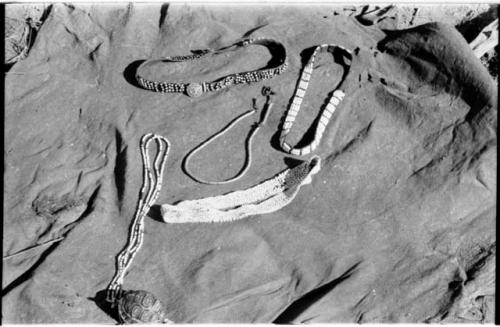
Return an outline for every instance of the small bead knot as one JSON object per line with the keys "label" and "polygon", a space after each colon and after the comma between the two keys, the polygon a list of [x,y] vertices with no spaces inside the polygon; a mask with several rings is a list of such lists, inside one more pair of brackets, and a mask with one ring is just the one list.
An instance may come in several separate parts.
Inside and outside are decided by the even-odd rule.
{"label": "small bead knot", "polygon": [[271,87],[267,86],[264,86],[261,91],[263,96],[270,96],[275,94],[276,93],[272,91]]}

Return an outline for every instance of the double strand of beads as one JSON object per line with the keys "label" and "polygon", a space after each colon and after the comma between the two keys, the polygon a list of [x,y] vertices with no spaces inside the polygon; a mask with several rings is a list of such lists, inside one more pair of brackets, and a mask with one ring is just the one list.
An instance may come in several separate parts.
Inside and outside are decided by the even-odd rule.
{"label": "double strand of beads", "polygon": [[303,70],[300,80],[293,99],[284,121],[280,135],[280,146],[284,151],[293,155],[301,156],[306,155],[314,151],[320,143],[327,126],[333,114],[337,107],[343,99],[346,93],[339,89],[335,90],[330,98],[328,103],[321,114],[320,118],[316,127],[313,140],[308,144],[299,148],[292,147],[286,140],[287,137],[290,132],[296,117],[299,111],[311,77],[315,58],[318,53],[326,51],[333,53],[335,48],[339,48],[350,54],[350,52],[344,48],[340,46],[325,44],[317,46]]}
{"label": "double strand of beads", "polygon": [[[288,64],[285,47],[280,43],[274,40],[266,38],[259,37],[257,38],[246,38],[231,45],[214,50],[212,49],[199,50],[195,53],[191,55],[167,57],[160,59],[148,60],[142,63],[137,69],[135,78],[138,84],[143,88],[151,91],[165,93],[184,93],[191,97],[198,97],[207,92],[211,92],[223,89],[234,85],[246,83],[247,84],[273,78],[275,76],[280,74],[286,70]],[[241,46],[245,47],[249,45],[262,45],[267,47],[274,52],[272,56],[279,55],[278,59],[274,62],[278,64],[274,67],[253,71],[231,74],[211,82],[198,82],[186,83],[176,82],[154,81],[144,78],[140,73],[141,69],[154,63],[163,62],[180,62],[199,59],[209,55],[213,55],[222,53],[231,47]]]}
{"label": "double strand of beads", "polygon": [[[120,295],[123,283],[123,279],[135,256],[142,245],[143,241],[144,227],[144,218],[150,209],[151,205],[155,203],[161,189],[164,170],[170,146],[169,140],[161,136],[149,133],[142,137],[140,146],[143,163],[143,184],[141,189],[136,212],[130,228],[128,243],[117,257],[116,266],[116,272],[107,289],[107,301],[115,304],[117,299]],[[150,143],[156,141],[158,149],[152,168],[149,156],[149,151]]]}

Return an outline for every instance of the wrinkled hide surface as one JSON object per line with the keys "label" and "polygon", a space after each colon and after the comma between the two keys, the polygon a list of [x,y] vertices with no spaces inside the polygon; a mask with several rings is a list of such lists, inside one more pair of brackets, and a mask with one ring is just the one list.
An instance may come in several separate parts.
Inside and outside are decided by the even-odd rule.
{"label": "wrinkled hide surface", "polygon": [[[339,105],[315,154],[321,156],[322,168],[288,206],[276,212],[225,224],[167,224],[160,221],[155,207],[146,219],[145,241],[125,278],[125,288],[151,290],[167,307],[168,318],[176,322],[430,322],[492,319],[495,250],[497,89],[492,79],[460,34],[451,25],[427,24],[406,30],[384,31],[375,26],[364,26],[353,18],[335,14],[327,7],[246,6],[128,5],[75,6],[55,4],[38,34],[28,58],[15,64],[5,79],[4,257],[63,236],[63,240],[4,259],[2,313],[5,323],[116,323],[104,303],[102,293],[114,274],[116,254],[124,247],[142,181],[142,164],[139,149],[140,136],[150,132],[166,136],[172,144],[158,204],[201,198],[248,188],[297,163],[278,148],[279,128],[310,50],[322,43],[339,44],[353,51],[352,65],[344,80],[345,100]],[[283,42],[289,55],[289,68],[284,74],[263,82],[239,86],[193,99],[181,94],[157,94],[136,87],[131,80],[138,61],[157,57],[189,54],[190,50],[228,45],[244,35],[264,36]],[[254,140],[253,163],[245,177],[234,183],[216,186],[197,184],[182,172],[181,161],[188,151],[223,127],[236,116],[252,108],[252,97],[261,108],[265,101],[260,92],[263,85],[272,86],[274,106],[268,120]],[[265,47],[251,46],[206,61],[159,65],[146,73],[155,78],[176,81],[207,81],[232,73],[264,67],[272,56]],[[192,159],[191,170],[206,179],[219,180],[235,175],[244,163],[244,141],[257,115],[241,123]],[[288,140],[293,144],[302,140],[325,101],[341,80],[343,68],[325,53],[317,61],[302,107]]]}

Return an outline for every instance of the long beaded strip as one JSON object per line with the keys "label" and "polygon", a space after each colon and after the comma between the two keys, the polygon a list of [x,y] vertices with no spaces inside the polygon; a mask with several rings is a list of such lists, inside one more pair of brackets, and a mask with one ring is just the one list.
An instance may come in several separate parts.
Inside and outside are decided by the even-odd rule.
{"label": "long beaded strip", "polygon": [[[169,93],[185,93],[191,97],[197,97],[205,93],[220,90],[238,84],[257,82],[266,79],[270,79],[286,70],[288,64],[285,47],[280,43],[271,39],[263,38],[246,38],[228,46],[216,50],[212,49],[198,50],[195,54],[182,56],[164,57],[166,58],[145,61],[137,68],[136,75],[136,82],[145,89],[156,92]],[[145,78],[140,75],[140,70],[146,66],[159,62],[179,62],[193,60],[202,58],[210,54],[212,55],[221,53],[232,47],[254,45],[252,44],[264,45],[278,53],[281,56],[276,60],[277,66],[270,68],[253,71],[232,74],[218,79],[211,82],[204,82],[182,83],[158,81],[152,81]]]}
{"label": "long beaded strip", "polygon": [[[116,266],[116,272],[107,289],[107,301],[114,304],[119,296],[122,288],[124,275],[130,266],[137,252],[143,244],[144,224],[144,218],[150,209],[151,205],[155,203],[161,189],[164,169],[170,146],[169,140],[159,135],[149,133],[143,136],[140,144],[143,163],[143,184],[140,193],[136,212],[130,228],[128,243],[117,257]],[[152,168],[149,156],[149,152],[150,142],[156,141],[158,149],[154,161],[154,165]]]}
{"label": "long beaded strip", "polygon": [[333,53],[336,46],[350,54],[350,51],[340,46],[325,44],[317,46],[301,74],[301,79],[295,92],[293,100],[288,111],[280,133],[280,146],[284,151],[293,155],[301,156],[306,155],[312,152],[316,149],[320,142],[324,132],[334,112],[339,104],[343,99],[345,94],[342,90],[338,89],[334,91],[322,113],[317,125],[316,128],[313,140],[308,144],[300,148],[295,148],[285,141],[294,123],[296,117],[299,111],[312,74],[315,57],[320,52],[327,51]]}
{"label": "long beaded strip", "polygon": [[235,221],[256,215],[261,215],[271,213],[281,209],[291,203],[300,190],[301,186],[311,183],[313,175],[320,171],[321,161],[319,156],[313,156],[309,161],[305,161],[296,167],[286,169],[273,177],[245,190],[240,190],[213,197],[206,198],[195,200],[187,200],[179,202],[174,205],[168,204],[161,205],[161,211],[163,220],[168,223],[215,223]]}
{"label": "long beaded strip", "polygon": [[241,120],[250,115],[254,114],[258,109],[254,108],[238,116],[221,130],[204,141],[190,151],[183,160],[183,170],[188,176],[199,183],[215,185],[220,185],[229,183],[238,180],[245,175],[249,168],[252,161],[252,141],[257,132],[266,122],[273,104],[270,100],[271,94],[273,94],[269,87],[263,87],[262,91],[262,95],[266,96],[267,100],[263,110],[263,114],[260,121],[254,124],[246,141],[245,148],[245,162],[242,168],[234,177],[221,181],[209,181],[195,176],[189,169],[189,163],[192,156],[206,146],[211,142],[224,134]]}

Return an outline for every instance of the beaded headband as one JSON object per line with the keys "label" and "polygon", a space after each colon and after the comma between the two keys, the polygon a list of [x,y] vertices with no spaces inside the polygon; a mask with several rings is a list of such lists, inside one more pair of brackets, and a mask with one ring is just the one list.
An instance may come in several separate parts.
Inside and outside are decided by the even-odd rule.
{"label": "beaded headband", "polygon": [[[191,97],[198,97],[205,93],[219,90],[230,86],[239,84],[257,82],[261,80],[268,79],[280,74],[286,70],[287,66],[286,48],[280,43],[271,39],[261,38],[246,38],[231,45],[214,50],[212,49],[199,50],[191,55],[167,57],[160,59],[148,60],[142,63],[137,69],[135,78],[139,85],[145,89],[156,92],[167,93],[184,93]],[[159,81],[152,81],[145,78],[140,75],[140,70],[146,66],[159,62],[180,62],[199,59],[209,55],[215,55],[223,52],[232,47],[254,45],[264,45],[270,49],[274,56],[279,54],[279,57],[271,59],[271,62],[276,63],[276,67],[267,68],[259,70],[240,73],[231,74],[211,82],[204,82],[182,83]]]}
{"label": "beaded headband", "polygon": [[352,55],[350,51],[341,46],[325,44],[317,46],[308,62],[304,68],[301,75],[301,79],[297,87],[291,104],[288,111],[280,133],[280,147],[286,152],[291,154],[300,156],[309,154],[316,149],[331,118],[336,108],[344,98],[345,93],[339,88],[334,91],[322,113],[317,125],[315,129],[314,138],[309,144],[299,148],[292,147],[286,140],[287,137],[294,123],[296,117],[298,113],[310,81],[313,70],[314,60],[317,54],[321,52],[329,52],[333,54],[336,49],[340,50],[350,58]]}

